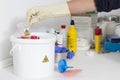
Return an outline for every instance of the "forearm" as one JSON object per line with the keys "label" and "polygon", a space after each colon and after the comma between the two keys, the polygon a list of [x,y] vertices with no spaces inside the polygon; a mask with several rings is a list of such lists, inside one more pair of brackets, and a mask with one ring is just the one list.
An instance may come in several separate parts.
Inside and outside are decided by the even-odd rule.
{"label": "forearm", "polygon": [[68,2],[67,1],[71,15],[81,15],[79,14],[87,12],[91,11],[95,11],[96,9],[94,2],[94,0],[73,0]]}
{"label": "forearm", "polygon": [[96,10],[98,12],[103,12],[101,11],[106,12],[108,12],[112,10],[120,8],[120,0],[74,0],[67,2],[69,7],[69,9],[71,13],[71,15],[81,15],[79,14],[83,13]]}

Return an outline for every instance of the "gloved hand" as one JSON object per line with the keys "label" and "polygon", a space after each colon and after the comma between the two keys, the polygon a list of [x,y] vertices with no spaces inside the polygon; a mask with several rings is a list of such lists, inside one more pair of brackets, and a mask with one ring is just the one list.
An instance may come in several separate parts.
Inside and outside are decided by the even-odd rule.
{"label": "gloved hand", "polygon": [[68,3],[60,3],[62,4],[58,4],[46,6],[40,6],[34,7],[29,10],[28,9],[27,16],[27,23],[30,25],[44,19],[55,17],[69,16],[70,16],[70,13],[69,8],[67,4]]}

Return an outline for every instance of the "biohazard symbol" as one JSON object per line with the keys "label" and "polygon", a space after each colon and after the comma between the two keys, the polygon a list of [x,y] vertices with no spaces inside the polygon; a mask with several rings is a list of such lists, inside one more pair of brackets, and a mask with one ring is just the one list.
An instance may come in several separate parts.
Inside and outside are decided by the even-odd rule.
{"label": "biohazard symbol", "polygon": [[43,63],[48,62],[49,62],[49,60],[47,56],[45,56],[43,60]]}
{"label": "biohazard symbol", "polygon": [[24,32],[25,36],[31,35],[30,34],[30,33],[29,29],[26,29]]}

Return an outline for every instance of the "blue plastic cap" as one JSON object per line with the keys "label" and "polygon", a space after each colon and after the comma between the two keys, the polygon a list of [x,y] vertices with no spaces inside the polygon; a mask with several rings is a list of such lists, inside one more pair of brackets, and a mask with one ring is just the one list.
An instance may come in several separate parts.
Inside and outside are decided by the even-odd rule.
{"label": "blue plastic cap", "polygon": [[74,52],[68,52],[67,57],[67,59],[72,59],[74,56]]}
{"label": "blue plastic cap", "polygon": [[58,70],[62,73],[66,71],[68,67],[69,68],[74,68],[71,66],[67,66],[67,63],[65,59],[61,59],[58,63]]}

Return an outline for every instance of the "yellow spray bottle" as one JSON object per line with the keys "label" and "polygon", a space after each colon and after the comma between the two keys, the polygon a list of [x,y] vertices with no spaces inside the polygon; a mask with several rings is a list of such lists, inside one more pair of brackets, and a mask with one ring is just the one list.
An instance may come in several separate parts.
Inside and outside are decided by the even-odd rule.
{"label": "yellow spray bottle", "polygon": [[75,54],[77,51],[77,32],[76,28],[74,24],[74,20],[71,20],[70,26],[67,33],[67,46],[69,50],[74,52]]}

